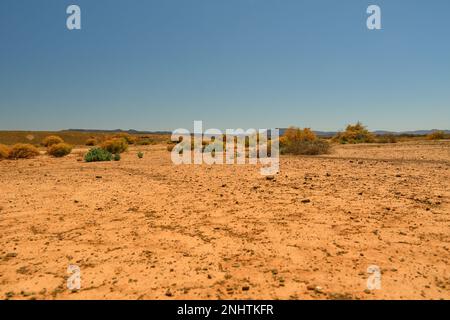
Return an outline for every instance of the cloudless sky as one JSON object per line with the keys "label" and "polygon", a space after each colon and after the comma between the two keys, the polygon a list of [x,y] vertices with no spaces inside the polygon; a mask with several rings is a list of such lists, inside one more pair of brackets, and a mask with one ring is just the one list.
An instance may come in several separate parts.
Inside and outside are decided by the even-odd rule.
{"label": "cloudless sky", "polygon": [[[71,128],[170,130],[180,127],[192,129],[193,120],[203,120],[205,128],[269,128],[293,125],[321,130],[339,130],[350,122],[361,121],[373,130],[450,129],[450,0],[341,0],[70,0],[0,0],[0,130],[55,130]],[[71,3],[81,6],[82,30],[69,31],[66,27],[66,9]],[[380,5],[382,12],[382,30],[372,32],[366,28],[367,8],[371,4]]]}

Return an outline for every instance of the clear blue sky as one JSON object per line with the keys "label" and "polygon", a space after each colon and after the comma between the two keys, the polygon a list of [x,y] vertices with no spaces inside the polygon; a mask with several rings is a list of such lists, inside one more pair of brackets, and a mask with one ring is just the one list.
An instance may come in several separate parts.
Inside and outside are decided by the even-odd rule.
{"label": "clear blue sky", "polygon": [[[0,130],[54,130],[72,128],[171,130],[179,127],[192,128],[193,120],[203,120],[208,128],[267,128],[293,125],[321,130],[340,130],[348,123],[360,120],[371,129],[403,130],[416,129],[450,129],[450,0],[370,0],[128,0],[0,0]],[[77,3],[82,9],[82,31],[66,30],[66,6]],[[366,27],[366,9],[369,4],[378,4],[382,10],[382,31],[369,31]]]}

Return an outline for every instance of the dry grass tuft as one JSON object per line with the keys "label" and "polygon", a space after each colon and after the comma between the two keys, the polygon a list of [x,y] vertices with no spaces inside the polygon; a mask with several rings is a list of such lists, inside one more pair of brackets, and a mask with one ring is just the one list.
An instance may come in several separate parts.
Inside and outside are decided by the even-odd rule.
{"label": "dry grass tuft", "polygon": [[128,133],[121,132],[123,133],[118,133],[113,136],[113,139],[121,139],[125,140],[126,143],[131,145],[136,143],[137,139],[138,138]]}
{"label": "dry grass tuft", "polygon": [[37,148],[34,146],[30,144],[15,144],[12,148],[9,155],[9,158],[14,159],[29,159],[39,155],[40,154]]}
{"label": "dry grass tuft", "polygon": [[125,152],[128,148],[128,145],[124,138],[116,138],[115,139],[111,139],[106,141],[101,144],[101,148],[106,150],[111,153],[114,154]]}
{"label": "dry grass tuft", "polygon": [[90,138],[86,140],[85,145],[88,146],[95,146],[98,142],[97,143],[97,139],[94,138]]}
{"label": "dry grass tuft", "polygon": [[10,152],[11,151],[9,147],[5,145],[1,144],[0,145],[0,161],[1,159],[5,159],[9,158]]}
{"label": "dry grass tuft", "polygon": [[71,153],[73,147],[65,143],[58,143],[60,144],[55,144],[50,146],[47,150],[47,153],[52,156],[57,157],[63,157]]}
{"label": "dry grass tuft", "polygon": [[55,135],[51,135],[43,139],[42,144],[43,146],[48,147],[49,147],[56,144],[62,143],[65,141],[60,137]]}

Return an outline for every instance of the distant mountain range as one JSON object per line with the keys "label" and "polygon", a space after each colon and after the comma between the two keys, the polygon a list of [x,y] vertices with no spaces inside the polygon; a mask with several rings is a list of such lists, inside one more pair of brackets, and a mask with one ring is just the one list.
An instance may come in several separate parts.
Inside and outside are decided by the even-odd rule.
{"label": "distant mountain range", "polygon": [[[133,134],[171,134],[171,131],[141,131],[132,129],[128,130],[115,129],[111,130],[86,129],[85,129],[70,129],[62,131],[86,132],[111,133],[116,133],[123,132]],[[377,130],[372,132],[377,135],[418,135],[416,136],[426,135],[435,131],[442,131],[447,134],[450,134],[450,130],[444,130],[432,129],[430,130],[425,130],[403,131],[398,132],[394,131]],[[334,136],[338,131],[314,131],[317,136],[323,137],[327,137]],[[284,134],[286,128],[280,128],[280,135]]]}

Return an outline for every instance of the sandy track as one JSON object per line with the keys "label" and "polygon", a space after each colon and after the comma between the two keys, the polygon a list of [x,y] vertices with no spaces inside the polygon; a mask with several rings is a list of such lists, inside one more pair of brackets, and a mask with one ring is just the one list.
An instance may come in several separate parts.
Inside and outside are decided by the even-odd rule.
{"label": "sandy track", "polygon": [[[165,146],[142,147],[146,156],[139,160],[133,150],[123,155],[121,162],[99,163],[79,163],[77,153],[61,160],[43,156],[30,160],[0,162],[0,292],[2,298],[25,299],[82,299],[86,298],[151,299],[331,299],[342,298],[363,299],[406,298],[429,299],[450,299],[450,142],[432,143],[421,142],[390,145],[337,146],[331,155],[319,157],[282,157],[280,174],[273,180],[264,179],[255,166],[173,166]],[[82,289],[72,293],[66,288],[67,268],[70,263],[81,267]],[[382,290],[366,291],[367,268],[377,264],[382,270]]]}

